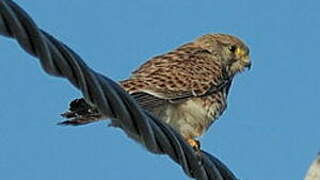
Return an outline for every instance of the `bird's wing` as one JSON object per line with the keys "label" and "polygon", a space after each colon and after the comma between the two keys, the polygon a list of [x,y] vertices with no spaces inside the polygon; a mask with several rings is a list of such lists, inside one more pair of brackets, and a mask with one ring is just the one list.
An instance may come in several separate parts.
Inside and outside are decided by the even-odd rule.
{"label": "bird's wing", "polygon": [[223,68],[217,57],[207,50],[197,47],[192,44],[187,44],[169,53],[159,56],[153,58],[144,64],[137,70],[135,71],[130,79],[120,82],[121,86],[135,98],[138,103],[144,107],[157,106],[164,103],[179,103],[187,100],[193,97],[201,97],[213,94],[225,88],[227,93],[231,83],[231,79],[227,78]]}

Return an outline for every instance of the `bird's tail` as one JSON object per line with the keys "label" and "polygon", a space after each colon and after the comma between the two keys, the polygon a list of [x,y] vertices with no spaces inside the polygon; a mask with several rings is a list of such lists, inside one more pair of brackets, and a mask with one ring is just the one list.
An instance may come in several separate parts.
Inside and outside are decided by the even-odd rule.
{"label": "bird's tail", "polygon": [[80,99],[76,99],[71,102],[69,106],[69,110],[61,115],[63,117],[67,119],[68,120],[58,123],[60,125],[71,125],[75,126],[82,125],[94,122],[96,122],[103,119],[102,114],[96,109],[92,107],[82,98]]}

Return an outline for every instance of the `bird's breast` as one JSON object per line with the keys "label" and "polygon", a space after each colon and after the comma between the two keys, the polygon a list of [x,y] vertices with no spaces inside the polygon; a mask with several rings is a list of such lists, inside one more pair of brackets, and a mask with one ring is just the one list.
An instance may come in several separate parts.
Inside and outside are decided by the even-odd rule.
{"label": "bird's breast", "polygon": [[175,104],[169,105],[166,112],[166,116],[162,118],[165,122],[171,125],[179,131],[183,136],[188,137],[196,137],[201,136],[216,119],[222,114],[226,107],[226,97],[221,93],[217,93],[212,95],[204,97],[195,97],[188,100],[180,104]]}

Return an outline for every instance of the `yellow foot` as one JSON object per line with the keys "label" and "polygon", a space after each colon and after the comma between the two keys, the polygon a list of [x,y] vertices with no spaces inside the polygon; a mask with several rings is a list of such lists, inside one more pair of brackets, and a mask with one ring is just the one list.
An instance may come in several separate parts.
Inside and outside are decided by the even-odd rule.
{"label": "yellow foot", "polygon": [[186,139],[189,145],[197,152],[201,151],[200,150],[200,146],[201,148],[200,144],[201,143],[197,140],[190,138],[188,139]]}

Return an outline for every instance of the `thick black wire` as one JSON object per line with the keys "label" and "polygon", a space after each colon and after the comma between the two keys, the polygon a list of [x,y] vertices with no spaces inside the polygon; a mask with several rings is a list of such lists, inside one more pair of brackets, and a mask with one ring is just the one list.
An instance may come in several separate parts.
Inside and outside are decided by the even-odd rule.
{"label": "thick black wire", "polygon": [[50,75],[67,78],[74,86],[81,90],[87,102],[96,107],[105,115],[111,118],[113,125],[121,128],[130,137],[140,142],[151,152],[158,154],[167,154],[177,163],[181,165],[185,173],[189,176],[199,180],[233,180],[237,179],[229,169],[220,161],[215,157],[204,151],[197,153],[188,145],[184,141],[182,137],[173,129],[169,126],[139,107],[131,96],[126,93],[118,84],[106,77],[90,69],[79,56],[67,46],[39,28],[28,15],[27,13],[11,0],[0,0],[0,34],[9,37],[16,39],[20,45],[25,51],[39,59],[43,69]]}

